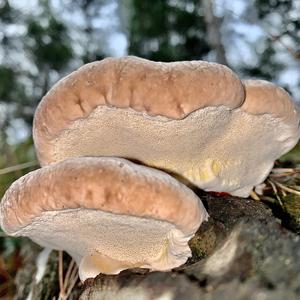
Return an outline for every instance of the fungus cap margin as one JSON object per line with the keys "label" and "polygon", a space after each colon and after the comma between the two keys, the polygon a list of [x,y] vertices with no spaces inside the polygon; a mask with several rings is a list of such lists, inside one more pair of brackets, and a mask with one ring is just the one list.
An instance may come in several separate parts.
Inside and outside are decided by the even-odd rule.
{"label": "fungus cap margin", "polygon": [[[189,189],[164,172],[135,164],[126,160],[117,158],[109,158],[83,157],[74,158],[31,172],[13,183],[4,196],[0,205],[0,223],[4,231],[11,235],[20,236],[27,236],[43,246],[67,251],[79,263],[82,280],[101,271],[115,274],[128,267],[147,267],[154,270],[168,270],[184,263],[191,254],[187,241],[192,237],[200,225],[208,216],[199,198]],[[130,261],[133,252],[136,258],[141,248],[142,261]],[[117,224],[117,229],[109,228],[109,224]],[[146,233],[139,231],[139,224],[145,229]],[[152,240],[158,241],[159,245],[152,245]],[[115,257],[108,257],[111,251],[115,253]],[[127,230],[131,237],[127,241],[126,236]],[[99,267],[96,271],[90,268],[95,265]],[[135,244],[131,242],[134,237],[138,239]],[[146,246],[150,249],[143,249],[143,240]],[[96,241],[93,242],[92,236],[96,236]],[[121,249],[114,249],[120,244]],[[102,219],[107,221],[100,225]],[[73,244],[68,246],[69,239]],[[110,249],[106,253],[105,246]],[[112,248],[111,243],[117,243]],[[165,236],[159,237],[160,232]],[[88,244],[85,249],[84,242]],[[106,241],[105,236],[110,237]]]}

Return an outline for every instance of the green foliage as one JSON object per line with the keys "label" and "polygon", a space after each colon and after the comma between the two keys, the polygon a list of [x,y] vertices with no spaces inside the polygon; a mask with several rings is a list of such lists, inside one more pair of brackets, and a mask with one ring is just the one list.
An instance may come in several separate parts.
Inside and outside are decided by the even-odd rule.
{"label": "green foliage", "polygon": [[0,79],[1,77],[0,86],[0,101],[4,101],[2,99],[8,100],[8,102],[13,98],[12,93],[14,92],[16,75],[13,69],[9,67],[5,66],[0,66]]}
{"label": "green foliage", "polygon": [[41,20],[31,19],[29,20],[28,25],[26,41],[27,46],[30,53],[37,66],[40,68],[46,68],[48,72],[50,68],[59,71],[65,67],[72,57],[72,48],[71,48],[66,26],[55,18],[50,15],[49,19],[42,23]]}
{"label": "green foliage", "polygon": [[261,42],[259,45],[260,48],[263,47],[263,50],[259,52],[256,48],[256,50],[258,58],[258,62],[256,66],[250,67],[242,67],[241,70],[245,73],[252,77],[262,78],[266,80],[272,81],[277,74],[284,68],[284,65],[277,60],[275,56],[276,56],[276,52],[274,48],[273,49],[273,44],[271,40],[267,40],[266,42]]}
{"label": "green foliage", "polygon": [[[256,46],[256,50],[258,59],[258,64],[254,67],[243,67],[242,70],[248,75],[262,78],[268,80],[276,80],[281,71],[286,67],[286,63],[282,61],[279,61],[278,56],[279,50],[276,45],[280,44],[283,39],[285,40],[284,45],[288,45],[291,49],[295,49],[295,55],[297,55],[297,48],[299,58],[300,36],[299,34],[300,30],[299,9],[297,13],[297,0],[254,0],[254,4],[259,18],[262,24],[265,24],[267,31],[265,38],[258,42]],[[285,52],[289,52],[287,48]]]}
{"label": "green foliage", "polygon": [[13,18],[12,11],[11,7],[8,1],[9,0],[5,0],[5,1],[0,2],[0,20],[5,23],[9,23],[12,22]]}
{"label": "green foliage", "polygon": [[[3,147],[5,152],[0,155],[0,169],[6,168],[7,166],[20,164],[35,160],[35,156],[33,146],[32,138],[30,138],[22,143],[12,146]],[[7,174],[0,175],[0,197],[1,199],[7,189],[11,184],[15,180],[25,174],[34,169],[34,167],[29,167],[22,170],[7,173]]]}
{"label": "green foliage", "polygon": [[[0,2],[0,22],[2,37],[0,34],[2,55],[2,63],[0,63],[0,103],[6,103],[11,104],[7,110],[3,115],[4,119],[0,120],[1,130],[4,132],[10,125],[14,118],[21,118],[31,127],[34,109],[38,102],[47,91],[53,83],[51,72],[64,72],[74,57],[73,48],[70,37],[69,29],[65,23],[56,16],[51,7],[49,0],[40,0],[39,3],[38,15],[33,12],[25,14],[17,9],[7,1]],[[24,57],[24,63],[19,63],[14,59],[19,55]],[[17,23],[19,28],[12,30]]]}
{"label": "green foliage", "polygon": [[[0,65],[0,103],[7,103],[15,105],[17,107],[21,106],[23,110],[26,102],[26,95],[24,85],[18,81],[18,74],[11,66]],[[9,125],[9,119],[11,116],[7,114],[6,116],[7,120],[3,119],[1,121],[1,126],[4,126],[4,124]],[[12,117],[17,116],[17,114],[13,114]]]}
{"label": "green foliage", "polygon": [[300,234],[300,195],[290,194],[284,197],[283,198],[283,203],[284,209],[287,215],[287,223],[286,225],[299,234]]}
{"label": "green foliage", "polygon": [[259,18],[264,18],[270,14],[271,13],[276,12],[281,14],[285,14],[289,12],[292,8],[293,4],[292,6],[293,1],[289,0],[255,0],[255,5],[257,9]]}
{"label": "green foliage", "polygon": [[286,154],[281,157],[280,158],[280,162],[287,164],[289,163],[290,165],[294,166],[298,164],[300,164],[300,144],[298,143],[293,149]]}
{"label": "green foliage", "polygon": [[84,64],[97,60],[101,60],[110,54],[105,51],[105,36],[101,27],[92,21],[102,19],[101,10],[104,5],[111,3],[111,0],[75,0],[70,3],[68,8],[74,10],[83,17],[83,24],[77,29],[78,33],[82,35],[83,39],[77,41],[77,46],[80,46],[82,53],[80,57]]}
{"label": "green foliage", "polygon": [[129,53],[135,55],[154,60],[170,61],[196,59],[200,58],[210,50],[206,39],[206,31],[204,19],[201,8],[200,1],[189,0],[187,1],[178,1],[177,5],[171,5],[169,1],[163,1],[161,0],[152,2],[146,1],[132,0],[130,10],[129,45]]}

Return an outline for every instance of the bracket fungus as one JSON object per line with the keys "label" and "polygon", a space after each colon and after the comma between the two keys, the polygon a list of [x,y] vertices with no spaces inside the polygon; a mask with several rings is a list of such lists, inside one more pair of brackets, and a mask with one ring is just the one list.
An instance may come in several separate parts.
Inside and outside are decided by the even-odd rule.
{"label": "bracket fungus", "polygon": [[56,84],[41,101],[35,115],[33,133],[37,153],[42,166],[63,160],[69,157],[86,156],[114,156],[139,161],[145,165],[161,169],[177,176],[185,181],[208,191],[225,192],[246,198],[254,186],[259,185],[269,173],[275,160],[294,146],[298,141],[300,134],[299,125],[300,115],[287,92],[272,84],[262,81],[246,81],[245,86],[229,68],[218,64],[200,61],[161,63],[133,57],[109,58],[83,66]]}
{"label": "bracket fungus", "polygon": [[[34,118],[33,135],[38,158],[43,167],[20,178],[6,192],[0,204],[0,224],[6,233],[16,236],[27,236],[40,245],[55,249],[65,250],[78,262],[81,281],[101,273],[116,274],[125,269],[140,267],[155,270],[169,270],[184,263],[191,254],[188,242],[208,215],[199,198],[186,186],[178,181],[174,177],[209,191],[226,192],[247,198],[254,186],[261,184],[270,171],[275,160],[294,146],[300,137],[299,123],[300,115],[287,92],[268,82],[256,80],[242,81],[228,68],[218,64],[199,61],[166,63],[150,61],[134,57],[110,58],[84,66],[57,83],[40,102]],[[136,164],[128,160],[139,161],[141,165]]]}
{"label": "bracket fungus", "polygon": [[42,246],[67,251],[76,261],[79,266],[79,274],[82,281],[90,277],[94,277],[100,273],[115,274],[127,268],[141,267],[153,270],[169,270],[184,263],[191,254],[188,242],[200,225],[208,216],[199,198],[188,188],[169,175],[159,170],[135,164],[126,160],[117,158],[83,157],[69,159],[32,172],[22,177],[12,184],[4,196],[0,205],[0,223],[4,231],[13,236],[27,236]]}

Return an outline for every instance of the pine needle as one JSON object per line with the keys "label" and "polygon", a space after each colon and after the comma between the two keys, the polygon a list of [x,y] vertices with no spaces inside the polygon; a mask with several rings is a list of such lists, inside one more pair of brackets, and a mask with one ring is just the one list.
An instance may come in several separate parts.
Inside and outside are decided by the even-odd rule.
{"label": "pine needle", "polygon": [[299,195],[300,197],[300,191],[293,189],[280,183],[276,181],[273,181],[275,185],[276,185],[284,191],[295,194],[295,195]]}
{"label": "pine needle", "polygon": [[251,191],[250,195],[252,199],[257,200],[255,201],[260,201],[260,198],[255,191]]}
{"label": "pine needle", "polygon": [[59,250],[59,283],[60,291],[59,295],[58,300],[67,300],[71,293],[78,279],[78,270],[75,261],[72,259],[69,264],[69,265],[66,273],[64,277],[63,270],[63,252]]}
{"label": "pine needle", "polygon": [[275,194],[276,198],[278,201],[281,207],[283,207],[283,204],[280,197],[278,193],[278,191],[274,182],[270,180],[268,180],[268,181],[272,188]]}
{"label": "pine needle", "polygon": [[29,162],[28,162],[20,164],[14,166],[10,166],[2,169],[0,169],[0,175],[3,175],[20,170],[31,167],[36,166],[38,166],[38,162],[36,161],[31,161]]}
{"label": "pine needle", "polygon": [[58,266],[59,284],[60,291],[58,300],[64,300],[66,299],[65,294],[64,286],[63,271],[63,253],[62,251],[58,251],[58,258],[59,256]]}

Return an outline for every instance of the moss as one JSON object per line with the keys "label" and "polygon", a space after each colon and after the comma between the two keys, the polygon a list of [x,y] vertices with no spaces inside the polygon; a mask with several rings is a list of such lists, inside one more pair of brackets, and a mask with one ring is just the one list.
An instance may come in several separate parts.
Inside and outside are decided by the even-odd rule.
{"label": "moss", "polygon": [[192,261],[194,261],[194,262],[202,259],[206,257],[207,256],[206,252],[202,249],[200,245],[195,242],[196,243],[191,243],[191,244],[190,248],[191,246],[192,256]]}
{"label": "moss", "polygon": [[195,235],[194,238],[191,239],[189,243],[192,253],[192,258],[187,262],[192,263],[199,261],[207,256],[207,253],[205,249],[205,245],[203,245],[203,239],[199,235]]}
{"label": "moss", "polygon": [[289,194],[283,198],[283,201],[284,209],[286,213],[287,217],[285,221],[285,225],[289,227],[291,229],[299,234],[300,232],[300,196],[293,194]]}
{"label": "moss", "polygon": [[289,162],[293,164],[295,164],[300,163],[300,144],[297,144],[293,149],[284,155],[279,159],[279,161],[285,163],[285,162]]}

